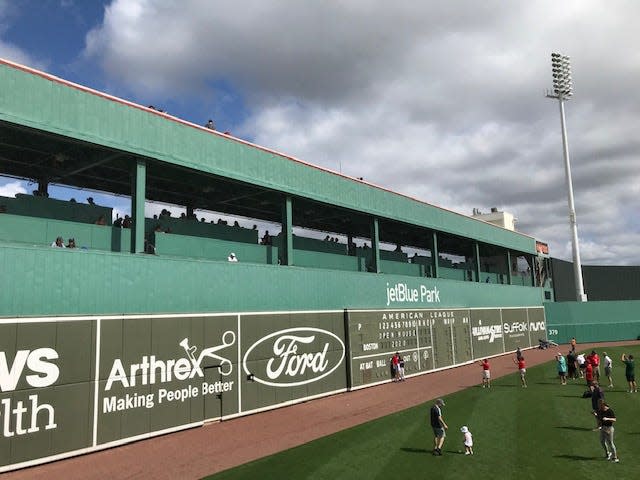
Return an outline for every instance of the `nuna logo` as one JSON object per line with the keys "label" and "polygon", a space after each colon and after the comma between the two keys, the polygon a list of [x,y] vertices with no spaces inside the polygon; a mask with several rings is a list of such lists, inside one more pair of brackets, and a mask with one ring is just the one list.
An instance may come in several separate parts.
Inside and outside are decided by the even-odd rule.
{"label": "nuna logo", "polygon": [[[252,377],[254,381],[266,385],[277,387],[290,387],[304,385],[318,381],[334,372],[341,364],[345,355],[345,346],[341,339],[331,332],[317,328],[307,327],[298,327],[275,332],[260,339],[248,348],[243,358],[243,367],[245,372]],[[255,361],[263,359],[265,349],[270,357],[267,361],[264,371],[259,372],[251,370],[249,366]],[[339,351],[339,359],[332,355],[333,360],[328,356],[329,349]]]}
{"label": "nuna logo", "polygon": [[536,322],[530,322],[529,324],[529,328],[531,332],[547,331],[546,330],[546,325],[544,321],[538,321]]}

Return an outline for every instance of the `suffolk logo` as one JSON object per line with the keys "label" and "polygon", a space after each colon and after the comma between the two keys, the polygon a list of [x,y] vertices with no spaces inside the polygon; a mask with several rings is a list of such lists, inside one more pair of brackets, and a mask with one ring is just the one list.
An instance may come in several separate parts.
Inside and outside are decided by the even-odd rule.
{"label": "suffolk logo", "polygon": [[[345,355],[345,346],[341,339],[331,332],[316,328],[299,327],[278,331],[260,339],[248,348],[243,358],[243,368],[248,375],[252,375],[254,381],[267,385],[277,387],[290,387],[308,384],[318,381],[334,372],[341,364]],[[251,371],[251,365],[260,364],[259,360],[263,359],[265,354],[269,356],[263,371]],[[327,355],[330,349],[338,352],[339,358],[335,359],[335,354]]]}

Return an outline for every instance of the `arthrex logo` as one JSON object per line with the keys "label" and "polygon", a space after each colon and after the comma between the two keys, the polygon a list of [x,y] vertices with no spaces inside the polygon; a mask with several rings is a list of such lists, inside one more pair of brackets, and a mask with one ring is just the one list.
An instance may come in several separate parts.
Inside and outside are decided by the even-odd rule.
{"label": "arthrex logo", "polygon": [[164,383],[176,380],[186,380],[205,376],[201,365],[205,358],[211,358],[224,376],[229,375],[232,370],[232,364],[230,360],[214,353],[235,344],[235,333],[229,330],[223,334],[222,344],[211,347],[203,348],[196,357],[197,346],[189,346],[189,339],[185,338],[179,342],[179,346],[186,351],[186,357],[166,360],[157,359],[155,355],[143,355],[140,363],[130,364],[128,369],[125,368],[121,359],[116,358],[113,362],[111,370],[105,386],[105,391],[109,391],[115,382],[126,388],[136,386],[137,382],[141,385],[152,385],[156,383]]}
{"label": "arthrex logo", "polygon": [[[331,332],[317,328],[307,327],[298,327],[275,332],[260,339],[250,346],[243,357],[243,368],[247,374],[253,375],[253,380],[260,383],[276,387],[292,387],[315,382],[329,375],[339,367],[345,357],[345,346],[341,339]],[[256,371],[252,369],[253,362],[263,359],[266,351],[269,356],[264,371]],[[336,352],[329,357],[328,351]],[[335,358],[335,354],[339,353],[339,358]]]}

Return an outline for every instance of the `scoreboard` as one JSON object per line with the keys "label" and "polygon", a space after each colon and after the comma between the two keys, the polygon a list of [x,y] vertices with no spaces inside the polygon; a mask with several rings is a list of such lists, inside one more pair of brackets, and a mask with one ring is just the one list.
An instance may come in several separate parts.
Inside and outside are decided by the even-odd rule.
{"label": "scoreboard", "polygon": [[522,348],[538,345],[538,339],[546,339],[546,332],[543,307],[519,308],[442,309],[394,310],[350,310],[346,311],[350,357],[351,389],[392,379],[391,358],[397,351],[405,360],[405,372],[407,376],[450,367]]}

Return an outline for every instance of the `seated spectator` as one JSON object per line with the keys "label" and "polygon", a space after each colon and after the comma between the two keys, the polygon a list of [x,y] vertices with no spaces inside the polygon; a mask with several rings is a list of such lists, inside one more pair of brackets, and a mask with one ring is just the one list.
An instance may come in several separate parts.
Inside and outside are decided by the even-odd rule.
{"label": "seated spectator", "polygon": [[121,217],[117,217],[115,221],[113,222],[113,226],[118,228],[122,228],[123,218]]}
{"label": "seated spectator", "polygon": [[125,216],[122,222],[122,228],[131,228],[132,220],[132,219],[129,215],[125,215]]}
{"label": "seated spectator", "polygon": [[68,245],[67,243],[66,248],[76,248],[75,238],[69,238],[68,241]]}
{"label": "seated spectator", "polygon": [[238,260],[235,254],[236,253],[231,252],[228,257],[228,261],[231,262],[238,262]]}
{"label": "seated spectator", "polygon": [[215,125],[213,121],[214,120],[209,119],[207,123],[203,126],[208,129],[215,130]]}
{"label": "seated spectator", "polygon": [[87,203],[90,205],[96,205],[93,198],[92,197],[88,197],[87,199]]}
{"label": "seated spectator", "polygon": [[154,254],[156,253],[156,249],[154,245],[149,241],[149,235],[146,235],[144,241],[144,252],[148,254]]}
{"label": "seated spectator", "polygon": [[261,244],[264,245],[270,245],[272,244],[272,240],[268,230],[267,230],[261,240]]}
{"label": "seated spectator", "polygon": [[240,227],[239,222],[236,220],[233,225],[235,227]]}
{"label": "seated spectator", "polygon": [[95,222],[96,225],[106,225],[106,221],[104,215],[100,215],[96,221]]}
{"label": "seated spectator", "polygon": [[55,241],[51,244],[51,247],[63,248],[67,248],[66,247],[64,244],[63,237],[59,236],[58,236]]}

